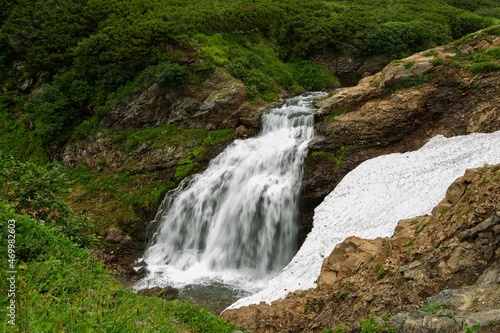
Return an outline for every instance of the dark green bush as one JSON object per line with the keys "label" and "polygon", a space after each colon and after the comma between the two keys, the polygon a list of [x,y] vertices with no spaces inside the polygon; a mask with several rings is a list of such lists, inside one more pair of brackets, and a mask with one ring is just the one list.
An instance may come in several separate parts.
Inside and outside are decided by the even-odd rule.
{"label": "dark green bush", "polygon": [[422,50],[432,45],[432,43],[443,43],[451,41],[450,31],[443,25],[436,23],[420,21],[413,21],[409,22],[390,22],[375,26],[368,30],[364,38],[365,52],[370,53],[381,54],[393,57],[407,55],[413,52]]}
{"label": "dark green bush", "polygon": [[336,82],[335,78],[322,67],[319,65],[311,61],[303,60],[304,61],[299,61],[293,64],[293,74],[298,84],[308,91],[316,91],[331,88]]}
{"label": "dark green bush", "polygon": [[478,15],[471,13],[464,13],[454,18],[451,24],[452,33],[454,40],[465,35],[487,27],[489,24],[488,20]]}
{"label": "dark green bush", "polygon": [[163,87],[179,87],[183,85],[187,82],[189,75],[188,69],[184,66],[174,62],[166,61],[158,64],[156,71],[156,76],[158,84]]}

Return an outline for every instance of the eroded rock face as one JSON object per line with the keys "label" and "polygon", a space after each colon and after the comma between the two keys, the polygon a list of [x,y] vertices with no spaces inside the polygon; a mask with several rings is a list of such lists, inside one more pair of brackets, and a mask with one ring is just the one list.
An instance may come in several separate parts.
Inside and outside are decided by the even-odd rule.
{"label": "eroded rock face", "polygon": [[[326,328],[333,328],[342,323],[349,326],[357,319],[366,317],[367,313],[389,316],[389,321],[396,331],[404,333],[425,332],[461,332],[475,324],[494,325],[494,319],[500,309],[499,271],[500,239],[500,164],[468,171],[450,186],[445,198],[435,208],[436,213],[399,222],[392,237],[369,240],[351,237],[339,244],[325,260],[318,281],[320,287],[306,291],[297,291],[269,305],[263,303],[224,312],[221,316],[255,332],[319,332]],[[424,311],[424,304],[433,303],[438,307],[436,311]]]}
{"label": "eroded rock face", "polygon": [[233,128],[241,124],[257,127],[259,126],[260,116],[259,112],[253,112],[245,105],[246,89],[243,83],[231,77],[220,70],[216,70],[200,87],[190,87],[174,89],[166,89],[154,84],[137,95],[126,98],[115,106],[111,111],[101,122],[102,127],[117,129],[123,129],[142,128],[148,126],[155,126],[166,123],[175,123],[187,128],[203,128],[210,129]]}
{"label": "eroded rock face", "polygon": [[332,191],[345,174],[365,160],[384,154],[417,150],[433,137],[437,135],[451,136],[468,134],[475,132],[492,132],[500,128],[500,77],[497,71],[475,75],[451,65],[451,58],[456,54],[462,54],[465,48],[470,52],[497,47],[498,36],[482,36],[462,45],[449,45],[422,52],[401,60],[392,62],[377,74],[363,78],[357,86],[339,89],[330,97],[318,103],[319,109],[315,126],[316,138],[309,144],[310,152],[304,172],[303,188],[306,211],[305,223],[311,223],[312,211],[328,193]]}

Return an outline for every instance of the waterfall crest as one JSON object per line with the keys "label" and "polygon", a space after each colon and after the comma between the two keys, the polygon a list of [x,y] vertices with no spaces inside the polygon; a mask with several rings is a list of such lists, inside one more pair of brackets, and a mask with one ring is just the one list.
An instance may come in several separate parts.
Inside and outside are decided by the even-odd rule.
{"label": "waterfall crest", "polygon": [[307,145],[313,136],[314,110],[312,103],[317,93],[290,99],[282,106],[263,116],[261,133],[257,137],[244,140],[237,140],[211,162],[204,172],[195,176],[167,195],[154,221],[158,226],[150,246],[145,252],[144,261],[148,266],[149,276],[135,287],[140,289],[157,285],[171,285],[175,287],[212,280],[233,285],[248,291],[263,288],[257,281],[265,282],[266,278],[283,268],[290,260],[298,249],[297,203],[301,185],[303,161],[307,153]]}

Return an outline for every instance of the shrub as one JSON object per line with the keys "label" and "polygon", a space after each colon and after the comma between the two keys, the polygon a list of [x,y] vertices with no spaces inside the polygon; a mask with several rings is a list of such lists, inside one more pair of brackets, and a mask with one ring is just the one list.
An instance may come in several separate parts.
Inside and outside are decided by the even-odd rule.
{"label": "shrub", "polygon": [[406,54],[424,49],[429,46],[432,42],[440,44],[447,42],[451,39],[449,35],[449,31],[443,26],[436,23],[425,21],[413,21],[409,22],[390,22],[372,27],[366,33],[364,40],[365,46],[365,52],[385,55],[390,56],[401,56]]}
{"label": "shrub", "polygon": [[174,62],[167,61],[165,62],[161,62],[157,65],[156,74],[157,81],[160,86],[165,87],[169,87],[173,88],[175,87],[179,87],[185,84],[188,78],[189,72],[186,67]]}
{"label": "shrub", "polygon": [[484,18],[478,15],[471,13],[467,13],[456,16],[452,22],[451,26],[453,38],[457,39],[468,34],[484,28],[489,25],[488,21]]}
{"label": "shrub", "polygon": [[305,90],[312,91],[322,90],[324,89],[331,88],[337,81],[335,77],[324,69],[323,67],[311,61],[306,60],[302,60],[297,62],[293,64],[293,75],[298,84],[302,86]]}

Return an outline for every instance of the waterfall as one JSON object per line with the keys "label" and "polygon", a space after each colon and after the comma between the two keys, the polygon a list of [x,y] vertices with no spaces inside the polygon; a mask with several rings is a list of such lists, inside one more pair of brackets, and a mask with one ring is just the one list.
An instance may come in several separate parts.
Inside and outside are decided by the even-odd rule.
{"label": "waterfall", "polygon": [[288,99],[282,107],[273,110],[263,116],[261,133],[257,137],[235,141],[210,163],[205,171],[182,183],[178,188],[167,195],[154,221],[157,227],[151,243],[143,258],[151,274],[136,285],[136,290],[156,285],[180,287],[190,284],[214,281],[236,286],[244,290],[253,291],[263,287],[267,278],[275,274],[287,264],[298,249],[297,205],[300,192],[303,163],[307,153],[307,146],[313,135],[313,100],[318,93]]}

